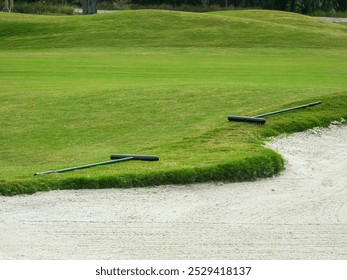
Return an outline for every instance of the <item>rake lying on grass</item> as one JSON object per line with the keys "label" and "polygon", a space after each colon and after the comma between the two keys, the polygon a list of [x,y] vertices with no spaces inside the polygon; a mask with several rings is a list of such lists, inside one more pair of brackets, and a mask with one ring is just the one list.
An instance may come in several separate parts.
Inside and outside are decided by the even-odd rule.
{"label": "rake lying on grass", "polygon": [[61,173],[75,170],[84,169],[97,166],[112,164],[120,162],[132,160],[153,161],[158,161],[159,157],[158,156],[146,155],[133,155],[115,154],[117,155],[112,155],[110,156],[111,160],[107,161],[89,164],[72,167],[62,169],[46,171],[44,172],[38,172],[34,174],[34,176],[39,175],[49,174],[56,173]]}
{"label": "rake lying on grass", "polygon": [[315,102],[298,106],[284,109],[267,113],[259,115],[253,117],[237,116],[228,116],[228,120],[230,121],[243,122],[249,122],[259,124],[264,124],[266,121],[263,117],[281,113],[293,110],[309,107],[321,104],[321,101],[316,101],[318,102]]}

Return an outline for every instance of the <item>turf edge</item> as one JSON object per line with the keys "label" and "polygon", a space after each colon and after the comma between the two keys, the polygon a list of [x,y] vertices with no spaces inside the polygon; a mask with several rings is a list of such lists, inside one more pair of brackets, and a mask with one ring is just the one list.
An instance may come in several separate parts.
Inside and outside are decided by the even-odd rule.
{"label": "turf edge", "polygon": [[43,178],[39,181],[33,180],[0,181],[0,194],[4,196],[12,196],[22,194],[31,194],[44,191],[71,189],[75,190],[80,189],[128,188],[133,187],[145,187],[174,184],[185,184],[207,182],[218,182],[225,181],[230,182],[253,181],[259,178],[271,177],[284,169],[284,161],[279,154],[269,149],[265,149],[262,153],[252,157],[248,157],[241,160],[202,168],[188,168],[142,174],[126,174],[115,177],[89,178],[70,178],[58,180],[51,180],[48,178]]}
{"label": "turf edge", "polygon": [[[38,180],[35,178],[28,180],[0,180],[0,195],[7,196],[11,196],[23,194],[32,194],[38,192],[55,190],[80,189],[130,188],[141,187],[146,187],[175,184],[184,184],[208,182],[230,182],[253,181],[262,178],[271,177],[277,174],[284,169],[285,165],[284,160],[281,155],[270,149],[263,147],[252,156],[245,157],[238,160],[233,159],[229,162],[205,167],[187,168],[180,168],[163,171],[151,172],[139,174],[124,174],[117,176],[110,176],[99,178],[75,178],[55,179],[48,177],[43,177]],[[271,127],[267,127],[261,135],[264,141],[269,137],[278,136],[282,134],[304,131],[316,127],[327,127],[335,120],[347,119],[347,113],[345,110],[347,103],[347,95],[344,93],[334,94],[329,97],[318,98],[324,102],[312,112],[305,114],[305,110],[297,111],[305,115],[305,120],[299,117],[296,122],[289,118],[278,119],[278,120],[273,119]]]}

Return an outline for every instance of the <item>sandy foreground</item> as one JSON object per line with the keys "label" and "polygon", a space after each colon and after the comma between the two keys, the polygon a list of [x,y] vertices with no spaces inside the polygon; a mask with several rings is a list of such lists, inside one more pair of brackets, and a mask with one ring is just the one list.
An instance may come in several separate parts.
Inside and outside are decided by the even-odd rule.
{"label": "sandy foreground", "polygon": [[64,191],[54,191],[27,196],[0,197],[0,259],[342,259],[347,260],[347,126],[332,125],[329,129],[316,129],[277,139],[267,145],[283,155],[287,162],[286,170],[277,177],[253,182],[226,184],[205,184],[182,186],[165,186],[153,188]]}

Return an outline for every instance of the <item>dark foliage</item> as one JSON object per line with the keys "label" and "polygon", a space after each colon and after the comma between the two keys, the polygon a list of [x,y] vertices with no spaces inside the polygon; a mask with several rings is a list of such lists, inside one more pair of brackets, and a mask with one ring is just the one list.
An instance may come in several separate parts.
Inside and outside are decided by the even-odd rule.
{"label": "dark foliage", "polygon": [[[117,7],[125,4],[131,8],[142,7],[165,6],[178,9],[183,6],[188,7],[211,7],[213,6],[223,8],[234,8],[238,9],[247,8],[256,8],[278,10],[297,12],[305,14],[311,14],[317,11],[330,12],[342,12],[347,11],[347,0],[80,0],[56,0],[14,0],[15,4],[18,3],[35,3],[61,5],[71,5],[80,6],[84,3],[90,2],[92,6],[97,2],[102,2],[102,6]],[[205,9],[199,9],[203,11]]]}

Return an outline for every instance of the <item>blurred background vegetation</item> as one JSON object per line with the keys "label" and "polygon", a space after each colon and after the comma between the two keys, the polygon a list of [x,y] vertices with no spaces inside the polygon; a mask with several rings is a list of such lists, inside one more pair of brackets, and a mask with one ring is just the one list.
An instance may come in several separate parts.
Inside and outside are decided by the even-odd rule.
{"label": "blurred background vegetation", "polygon": [[[97,2],[97,10],[114,10],[137,9],[157,9],[176,10],[196,12],[203,12],[219,10],[246,9],[264,9],[288,11],[316,16],[326,16],[347,17],[347,0],[92,0]],[[81,4],[81,0],[0,0],[0,11],[11,11],[20,13],[43,14],[64,14],[71,15],[76,13],[80,13]]]}

